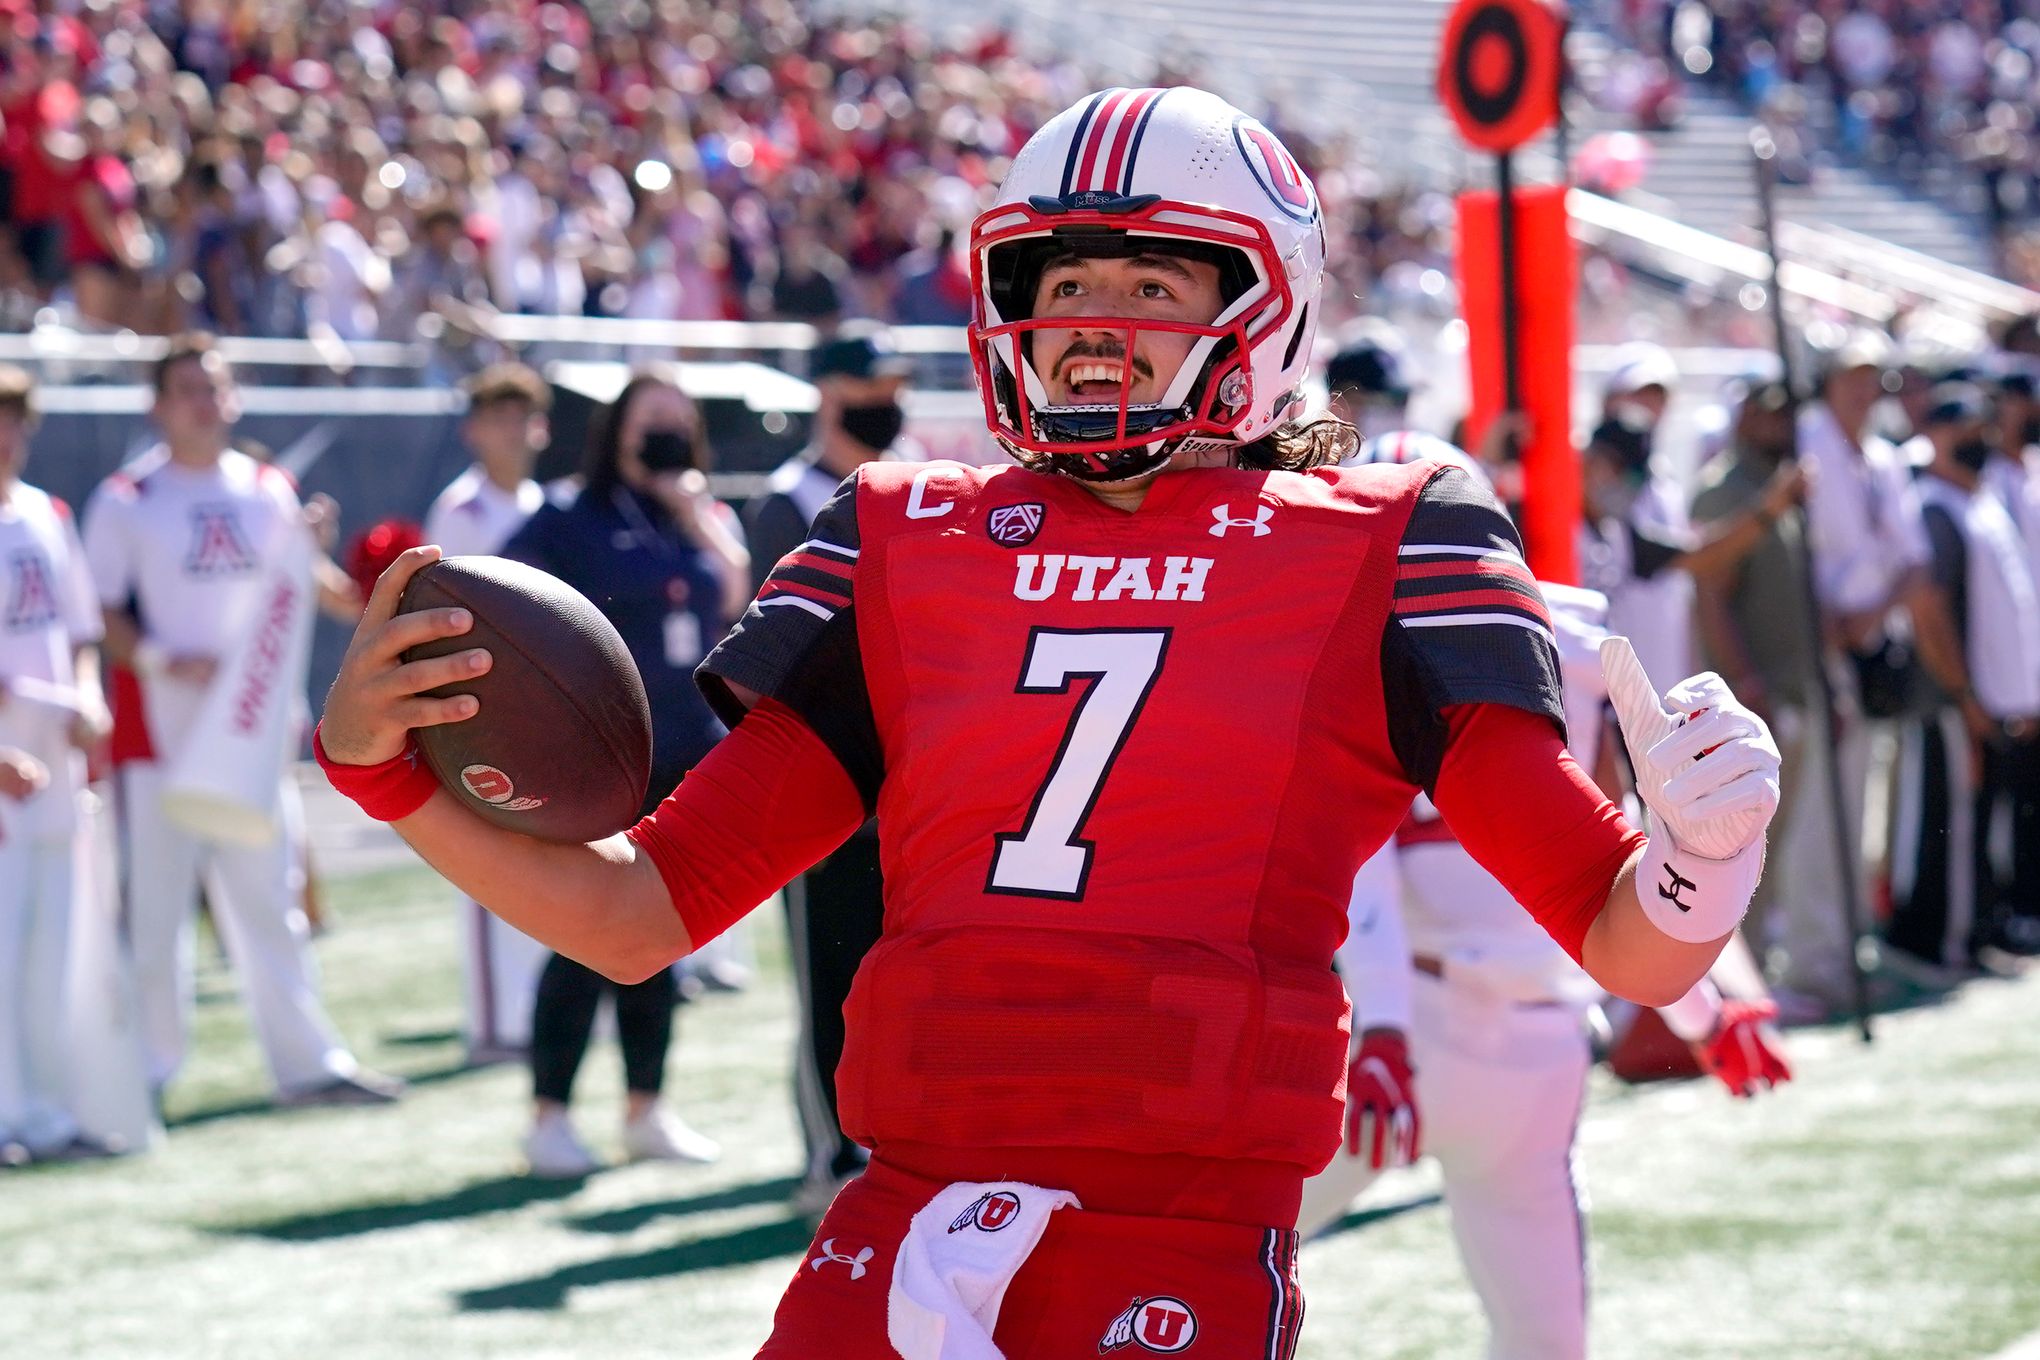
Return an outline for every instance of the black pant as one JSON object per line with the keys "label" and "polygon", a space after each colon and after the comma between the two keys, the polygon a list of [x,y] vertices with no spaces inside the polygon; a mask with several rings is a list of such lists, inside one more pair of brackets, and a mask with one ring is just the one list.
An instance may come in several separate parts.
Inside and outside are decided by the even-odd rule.
{"label": "black pant", "polygon": [[878,836],[869,824],[834,853],[787,887],[785,894],[795,974],[802,1014],[795,1064],[796,1099],[809,1156],[808,1174],[814,1177],[851,1175],[863,1166],[866,1154],[841,1131],[835,1078],[844,1043],[843,1007],[859,964],[881,936],[883,911]]}
{"label": "black pant", "polygon": [[[2016,742],[2008,741],[1985,746],[1977,819],[1978,833],[1987,850],[1979,879],[1978,943],[1999,943],[2013,917],[2040,920],[2040,741]],[[1997,840],[1993,829],[2008,822],[2009,862],[1987,852]]]}
{"label": "black pant", "polygon": [[677,985],[670,967],[637,984],[621,985],[562,955],[554,954],[543,969],[536,996],[530,1056],[535,1097],[568,1104],[577,1073],[586,1052],[601,999],[605,991],[613,994],[628,1091],[656,1095],[660,1090],[672,1034]]}
{"label": "black pant", "polygon": [[[621,985],[556,952],[543,968],[535,997],[531,1031],[530,1060],[535,1098],[569,1104],[573,1084],[592,1037],[593,1025],[604,993],[612,994],[628,1092],[658,1095],[673,1034],[673,1011],[679,1000],[675,973],[670,967],[637,984]],[[648,816],[675,786],[654,778],[641,813]]]}
{"label": "black pant", "polygon": [[1967,963],[1987,857],[1977,814],[1983,800],[1969,788],[1968,738],[1951,710],[1938,709],[1908,722],[1901,734],[1898,801],[1893,828],[1893,911],[1883,933],[1887,944],[1936,965],[1958,966]]}

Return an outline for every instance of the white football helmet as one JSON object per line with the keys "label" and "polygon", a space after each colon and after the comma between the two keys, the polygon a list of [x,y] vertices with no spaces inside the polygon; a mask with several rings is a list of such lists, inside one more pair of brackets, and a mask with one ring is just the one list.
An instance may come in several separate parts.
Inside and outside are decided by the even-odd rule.
{"label": "white football helmet", "polygon": [[[1212,94],[1191,88],[1109,90],[1091,96],[1046,123],[1020,151],[994,205],[973,223],[970,243],[974,300],[970,335],[974,365],[990,430],[1023,464],[1095,481],[1123,481],[1159,468],[1187,439],[1242,446],[1263,437],[1300,412],[1319,308],[1327,243],[1315,188],[1292,156],[1261,123]],[[1207,326],[1123,317],[1085,317],[1084,329],[1116,333],[1129,356],[1141,331],[1194,335],[1189,356],[1153,403],[1131,404],[1131,365],[1122,376],[1116,402],[1053,406],[1030,353],[1032,336],[1041,329],[1074,330],[1068,318],[1045,322],[1032,316],[1036,289],[1048,260],[1072,254],[1092,257],[1164,254],[1217,264],[1224,309]]]}

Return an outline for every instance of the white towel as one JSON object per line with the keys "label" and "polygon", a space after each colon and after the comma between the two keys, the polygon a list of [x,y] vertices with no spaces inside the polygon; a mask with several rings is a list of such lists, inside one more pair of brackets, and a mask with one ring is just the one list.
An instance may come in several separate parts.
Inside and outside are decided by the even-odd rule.
{"label": "white towel", "polygon": [[1074,1194],[1017,1183],[955,1183],[940,1192],[915,1215],[895,1260],[888,1307],[888,1337],[903,1360],[1003,1360],[992,1339],[1007,1287],[1040,1240],[1055,1209],[1080,1206]]}

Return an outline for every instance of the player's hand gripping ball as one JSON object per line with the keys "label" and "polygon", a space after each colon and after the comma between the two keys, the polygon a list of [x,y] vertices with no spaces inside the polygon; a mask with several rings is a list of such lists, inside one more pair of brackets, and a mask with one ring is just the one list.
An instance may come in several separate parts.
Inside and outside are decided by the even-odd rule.
{"label": "player's hand gripping ball", "polygon": [[1346,1129],[1346,1152],[1364,1159],[1373,1170],[1411,1165],[1420,1154],[1420,1118],[1406,1043],[1399,1031],[1372,1030],[1364,1034],[1350,1064]]}
{"label": "player's hand gripping ball", "polygon": [[1771,1023],[1778,1010],[1773,1002],[1726,1001],[1715,1033],[1695,1048],[1704,1069],[1723,1083],[1734,1097],[1745,1098],[1790,1080],[1792,1073]]}
{"label": "player's hand gripping ball", "polygon": [[478,713],[465,721],[420,728],[415,735],[429,767],[443,785],[477,815],[504,828],[552,841],[579,842],[601,839],[631,826],[639,815],[651,772],[651,722],[643,682],[619,633],[591,602],[562,581],[534,567],[492,556],[460,556],[429,564],[410,578],[397,605],[398,616],[453,607],[467,610],[474,620],[467,633],[417,642],[402,653],[406,664],[482,648],[493,658],[487,672],[423,692],[428,699],[470,694],[479,701]]}

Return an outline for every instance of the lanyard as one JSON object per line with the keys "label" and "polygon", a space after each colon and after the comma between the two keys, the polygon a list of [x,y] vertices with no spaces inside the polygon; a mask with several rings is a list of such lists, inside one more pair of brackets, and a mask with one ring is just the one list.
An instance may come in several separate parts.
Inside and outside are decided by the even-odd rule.
{"label": "lanyard", "polygon": [[659,532],[658,528],[648,519],[635,497],[625,486],[619,485],[612,488],[612,502],[627,523],[627,531],[633,540],[662,558],[684,565],[685,559],[678,546]]}

